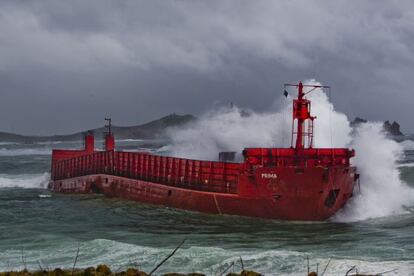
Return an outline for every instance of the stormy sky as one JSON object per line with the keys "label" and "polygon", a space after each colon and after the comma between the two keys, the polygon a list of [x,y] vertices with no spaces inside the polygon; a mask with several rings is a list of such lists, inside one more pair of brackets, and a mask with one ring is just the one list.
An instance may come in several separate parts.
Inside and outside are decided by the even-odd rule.
{"label": "stormy sky", "polygon": [[332,99],[336,108],[351,117],[361,116],[371,120],[398,120],[405,131],[413,133],[414,79],[414,1],[297,1],[293,0],[279,1],[114,1],[91,0],[67,1],[34,1],[0,0],[0,131],[28,134],[62,134],[102,126],[105,115],[111,115],[116,125],[128,125],[142,123],[172,113],[198,115],[216,105],[232,102],[242,107],[260,111],[271,110],[275,102],[283,100],[282,83],[314,78],[332,87]]}

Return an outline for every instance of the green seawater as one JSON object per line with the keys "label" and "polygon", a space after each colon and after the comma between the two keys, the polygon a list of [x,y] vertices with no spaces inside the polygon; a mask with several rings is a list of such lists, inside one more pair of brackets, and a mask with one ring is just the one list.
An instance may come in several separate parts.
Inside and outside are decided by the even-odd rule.
{"label": "green seawater", "polygon": [[[270,275],[305,275],[307,256],[313,269],[322,269],[332,256],[331,262],[325,275],[344,275],[348,269],[355,265],[360,272],[376,273],[389,270],[396,270],[386,275],[414,275],[414,204],[402,207],[404,211],[391,215],[359,221],[341,222],[336,220],[314,223],[287,222],[228,216],[209,215],[107,198],[97,195],[65,195],[51,194],[45,189],[48,179],[50,145],[10,145],[0,150],[0,271],[22,268],[26,266],[32,269],[62,267],[71,268],[79,246],[78,268],[104,263],[109,264],[115,271],[132,265],[148,272],[183,240],[187,239],[182,248],[167,262],[162,266],[159,272],[187,272],[200,271],[210,275],[218,275],[234,261],[235,265],[228,271],[240,271],[240,257],[246,268]],[[399,168],[402,180],[414,189],[414,152],[408,151]]]}

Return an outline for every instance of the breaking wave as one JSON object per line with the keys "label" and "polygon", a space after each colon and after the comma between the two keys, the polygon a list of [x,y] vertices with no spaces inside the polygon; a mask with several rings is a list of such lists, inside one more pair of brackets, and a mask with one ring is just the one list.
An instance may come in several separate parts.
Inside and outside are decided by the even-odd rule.
{"label": "breaking wave", "polygon": [[403,148],[399,143],[387,138],[383,132],[382,127],[380,123],[368,123],[360,126],[356,130],[352,145],[356,150],[357,156],[353,162],[357,167],[361,175],[361,192],[352,198],[345,209],[341,210],[336,217],[337,220],[346,221],[360,220],[403,213],[408,212],[406,208],[414,203],[414,190],[401,180],[397,162],[403,155]]}
{"label": "breaking wave", "polygon": [[408,167],[414,167],[414,163],[401,163],[400,165],[399,163],[397,167],[399,168]]}
{"label": "breaking wave", "polygon": [[146,140],[143,139],[119,139],[121,140],[117,140],[117,142],[141,142]]}
{"label": "breaking wave", "polygon": [[42,174],[34,174],[12,175],[5,175],[0,174],[0,188],[47,188],[48,183],[50,178],[50,174],[48,173],[44,173]]}
{"label": "breaking wave", "polygon": [[33,155],[50,155],[52,151],[50,148],[21,148],[17,149],[1,148],[0,151],[0,156],[14,156]]}
{"label": "breaking wave", "polygon": [[405,150],[414,150],[414,141],[412,140],[405,140],[401,142],[400,143],[400,144],[403,148]]}
{"label": "breaking wave", "polygon": [[[167,131],[172,143],[163,149],[176,156],[183,156],[188,158],[209,159],[217,159],[219,151],[232,151],[239,152],[246,147],[285,147],[290,146],[291,136],[291,117],[292,109],[291,100],[289,99],[280,107],[280,111],[276,112],[257,113],[250,110],[243,110],[235,106],[230,108],[226,107],[221,107],[213,109],[200,117],[195,123],[191,124],[186,128],[172,128]],[[351,140],[350,134],[352,130],[345,115],[334,111],[334,106],[330,103],[326,94],[320,92],[316,92],[309,97],[313,102],[313,112],[323,120],[317,121],[315,137],[315,147],[342,147],[348,144]],[[333,127],[338,125],[343,127],[334,129]]]}
{"label": "breaking wave", "polygon": [[17,145],[20,143],[14,142],[0,142],[0,145]]}
{"label": "breaking wave", "polygon": [[[241,272],[240,258],[242,258],[245,269],[254,270],[269,275],[291,275],[306,274],[306,253],[286,250],[231,250],[215,247],[205,247],[191,246],[182,248],[157,271],[160,274],[170,272],[200,272],[210,275],[218,275],[233,263],[236,265],[228,271]],[[119,242],[103,239],[95,239],[80,244],[77,267],[87,267],[102,263],[109,264],[113,271],[120,270],[135,266],[144,271],[150,271],[173,250],[166,248],[155,248]],[[349,259],[331,260],[327,272],[331,275],[343,275],[351,266],[356,266],[360,273],[376,273],[389,270],[395,270],[401,275],[409,275],[412,271],[413,261],[393,261],[357,260],[350,258]],[[39,263],[52,267],[59,267],[71,269],[73,265],[73,259],[76,254],[78,245],[65,242],[54,248],[49,248],[40,254],[39,250],[24,250],[27,268],[38,269]],[[0,252],[0,270],[22,269],[23,264],[19,261],[22,253],[20,248]],[[327,264],[329,259],[309,255],[311,269],[316,270],[317,262],[322,267]]]}
{"label": "breaking wave", "polygon": [[[351,129],[350,122],[346,115],[335,110],[327,95],[318,89],[307,97],[312,101],[312,113],[317,117],[315,129],[315,147],[350,147],[356,149],[356,157],[352,159],[352,163],[357,166],[361,177],[361,192],[354,197],[341,213],[333,219],[340,221],[355,221],[401,213],[405,211],[405,207],[414,204],[414,190],[400,179],[397,162],[409,142],[400,144],[386,137],[383,132],[380,124],[371,122],[364,124],[355,130]],[[238,107],[226,108],[217,108],[203,115],[194,123],[183,129],[170,129],[168,133],[172,143],[163,149],[173,155],[199,159],[217,159],[219,151],[234,151],[240,153],[244,147],[290,147],[291,113],[292,107],[291,98],[280,107],[278,112],[259,113],[251,111],[242,110]],[[313,80],[307,82],[319,84]]]}

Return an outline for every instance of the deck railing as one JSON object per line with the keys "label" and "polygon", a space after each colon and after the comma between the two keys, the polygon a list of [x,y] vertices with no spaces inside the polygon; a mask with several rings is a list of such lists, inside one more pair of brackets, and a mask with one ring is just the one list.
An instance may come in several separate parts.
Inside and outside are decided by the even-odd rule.
{"label": "deck railing", "polygon": [[100,151],[71,158],[52,161],[52,180],[59,180],[76,177],[94,174],[104,174],[125,177],[132,179],[142,180],[172,186],[190,189],[215,192],[237,193],[237,184],[240,173],[241,163],[236,163],[194,160],[180,158],[160,156],[141,152],[132,152]]}

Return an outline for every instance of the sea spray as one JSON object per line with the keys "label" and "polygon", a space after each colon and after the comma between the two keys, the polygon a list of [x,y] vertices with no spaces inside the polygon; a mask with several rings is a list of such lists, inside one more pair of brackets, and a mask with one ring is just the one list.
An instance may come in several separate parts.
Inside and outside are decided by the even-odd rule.
{"label": "sea spray", "polygon": [[[292,108],[292,100],[289,96],[280,107],[278,112],[268,112],[260,113],[241,109],[236,106],[215,108],[202,115],[197,121],[184,128],[172,128],[167,131],[172,143],[164,149],[174,156],[203,159],[217,159],[219,151],[234,151],[238,152],[245,147],[287,147],[291,146]],[[312,102],[312,114],[317,117],[315,125],[315,147],[345,147],[350,144],[352,129],[345,114],[335,111],[326,94],[319,88],[314,90],[308,97]],[[305,83],[321,84],[312,80]]]}
{"label": "sea spray", "polygon": [[202,116],[194,123],[185,128],[180,128],[170,129],[168,133],[171,139],[172,144],[163,149],[168,151],[171,155],[189,158],[212,160],[217,160],[219,151],[231,151],[238,152],[245,147],[272,147],[281,146],[279,142],[290,140],[290,134],[284,130],[289,129],[290,123],[287,118],[284,121],[283,111],[279,113],[264,113],[260,114],[244,110],[235,106],[231,108],[225,107],[215,108]]}
{"label": "sea spray", "polygon": [[50,179],[50,174],[48,173],[45,173],[41,174],[34,174],[12,175],[8,175],[0,174],[0,189],[3,188],[46,188],[48,183]]}
{"label": "sea spray", "polygon": [[52,151],[50,148],[20,148],[16,149],[14,148],[0,148],[0,156],[16,156],[35,155],[50,155]]}
{"label": "sea spray", "polygon": [[[361,189],[356,188],[354,197],[345,208],[334,219],[340,221],[354,221],[400,213],[404,211],[404,206],[414,204],[414,190],[410,188],[400,179],[397,162],[403,151],[403,146],[385,137],[380,124],[370,123],[365,124],[353,131],[346,115],[335,110],[326,93],[325,94],[318,88],[307,96],[312,102],[312,115],[316,116],[315,127],[315,147],[325,148],[340,147],[356,148],[356,157],[352,159],[352,164],[358,166],[358,171],[361,175]],[[172,143],[164,149],[171,155],[197,159],[216,160],[220,151],[234,151],[240,153],[244,147],[289,147],[291,140],[291,117],[292,103],[291,99],[287,99],[278,112],[259,113],[251,111],[246,111],[234,106],[230,108],[226,107],[216,108],[203,115],[195,122],[185,128],[177,129],[170,129],[168,133]],[[306,83],[319,84],[312,80]]]}
{"label": "sea spray", "polygon": [[412,140],[405,140],[401,142],[400,143],[400,144],[403,148],[405,150],[414,150],[414,141]]}
{"label": "sea spray", "polygon": [[[329,100],[328,95],[319,89],[317,89],[309,94],[308,98],[312,104],[311,115],[316,116],[314,134],[314,147],[318,148],[330,148],[335,147],[339,148],[346,147],[351,143],[352,139],[351,135],[352,131],[349,120],[345,114],[335,111],[334,106]],[[313,84],[320,85],[320,83],[310,82]],[[289,126],[289,131],[292,129]],[[290,100],[288,104],[291,104]]]}
{"label": "sea spray", "polygon": [[[11,249],[1,253],[0,270],[23,269],[25,265],[30,269],[35,270],[39,268],[39,263],[43,263],[49,267],[58,267],[70,270],[73,266],[73,256],[77,254],[78,246],[80,250],[79,259],[77,263],[77,267],[88,267],[103,263],[110,265],[113,270],[131,266],[137,266],[142,270],[151,271],[159,261],[165,258],[172,250],[171,248],[161,248],[144,246],[105,239],[93,239],[85,242],[77,243],[67,241],[59,243],[39,252],[37,248],[24,251],[26,264],[20,261],[22,253],[21,248]],[[304,263],[308,254],[300,251],[277,249],[228,249],[212,246],[191,246],[182,248],[159,269],[160,274],[181,271],[188,272],[195,271],[204,273],[208,275],[218,275],[234,264],[236,272],[240,267],[240,258],[245,266],[250,270],[254,270],[267,275],[306,275],[306,267]],[[409,275],[413,262],[409,260],[401,261],[388,261],[379,263],[374,260],[364,260],[348,258],[334,259],[330,261],[328,257],[324,258],[310,255],[310,260],[313,269],[319,263],[325,265],[330,262],[329,269],[330,275],[343,275],[350,267],[357,265],[359,270],[368,271],[383,271],[397,269],[401,275]],[[60,253],[56,257],[56,252]]]}
{"label": "sea spray", "polygon": [[360,192],[355,194],[348,204],[347,208],[343,209],[336,215],[335,219],[339,221],[352,221],[391,215],[404,212],[404,207],[414,203],[414,190],[401,180],[398,168],[397,161],[403,157],[403,146],[392,140],[387,138],[382,129],[382,124],[378,123],[365,123],[356,128],[352,143],[352,147],[356,149],[357,154],[352,163],[357,167],[361,175],[361,179]]}

